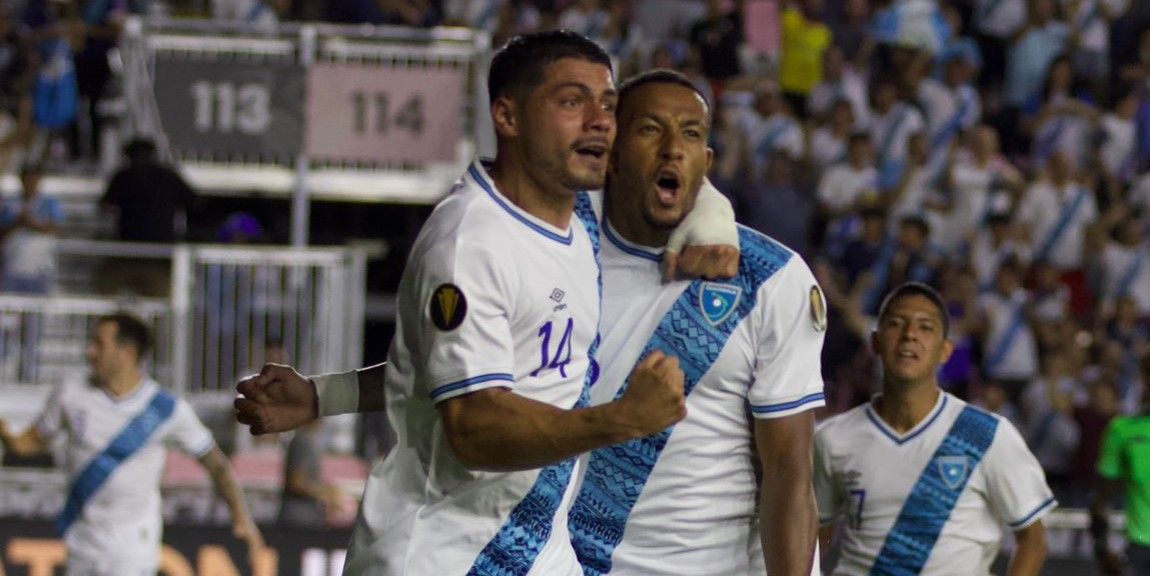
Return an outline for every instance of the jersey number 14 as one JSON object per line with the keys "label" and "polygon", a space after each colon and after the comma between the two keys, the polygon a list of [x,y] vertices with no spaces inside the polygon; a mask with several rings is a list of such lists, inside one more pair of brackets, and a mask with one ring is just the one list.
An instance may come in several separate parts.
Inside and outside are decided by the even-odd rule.
{"label": "jersey number 14", "polygon": [[572,355],[573,318],[568,318],[563,333],[552,353],[551,344],[554,327],[554,323],[550,320],[539,329],[538,334],[541,339],[541,362],[538,368],[531,372],[531,377],[537,377],[546,370],[558,369],[562,377],[567,378],[566,367],[571,361]]}

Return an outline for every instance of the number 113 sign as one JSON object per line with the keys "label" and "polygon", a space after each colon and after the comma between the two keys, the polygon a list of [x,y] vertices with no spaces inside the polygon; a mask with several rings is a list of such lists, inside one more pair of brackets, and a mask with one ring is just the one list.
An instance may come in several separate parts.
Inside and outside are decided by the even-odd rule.
{"label": "number 113 sign", "polygon": [[466,70],[449,68],[401,69],[354,63],[320,62],[309,68],[305,150],[312,159],[361,162],[450,162],[455,160],[456,146],[460,139]]}

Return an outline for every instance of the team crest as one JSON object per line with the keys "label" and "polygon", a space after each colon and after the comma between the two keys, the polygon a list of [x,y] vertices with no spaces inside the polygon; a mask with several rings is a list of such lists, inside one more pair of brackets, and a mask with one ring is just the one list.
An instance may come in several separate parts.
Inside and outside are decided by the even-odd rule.
{"label": "team crest", "polygon": [[820,288],[816,285],[812,285],[809,293],[811,317],[813,326],[817,332],[824,332],[827,328],[827,313],[823,297]]}
{"label": "team crest", "polygon": [[439,330],[448,331],[454,330],[461,324],[467,313],[467,304],[465,296],[457,286],[448,283],[439,285],[434,291],[430,302],[429,311],[432,322]]}
{"label": "team crest", "polygon": [[969,473],[969,458],[966,456],[944,456],[938,458],[937,465],[940,476],[948,488],[955,490],[962,486],[966,480]]}
{"label": "team crest", "polygon": [[735,310],[739,302],[743,290],[739,287],[709,282],[703,282],[700,294],[699,306],[702,313],[709,323],[716,326],[725,321]]}

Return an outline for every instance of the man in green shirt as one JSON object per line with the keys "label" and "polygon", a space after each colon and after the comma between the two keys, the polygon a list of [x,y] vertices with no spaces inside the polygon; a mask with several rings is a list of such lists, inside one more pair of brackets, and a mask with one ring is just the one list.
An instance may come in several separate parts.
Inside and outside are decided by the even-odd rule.
{"label": "man in green shirt", "polygon": [[[1150,394],[1144,394],[1140,414],[1115,418],[1110,424],[1103,439],[1097,469],[1101,480],[1091,507],[1091,531],[1095,544],[1095,555],[1103,574],[1118,574],[1122,572],[1123,559],[1108,548],[1108,518],[1110,505],[1121,486],[1125,487],[1126,534],[1128,542],[1125,561],[1128,574],[1150,574]],[[1150,382],[1150,356],[1141,363],[1142,382]]]}

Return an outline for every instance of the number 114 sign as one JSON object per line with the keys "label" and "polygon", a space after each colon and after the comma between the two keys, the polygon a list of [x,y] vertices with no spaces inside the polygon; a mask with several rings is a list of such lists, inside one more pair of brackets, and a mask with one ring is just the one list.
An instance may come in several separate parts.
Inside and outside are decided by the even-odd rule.
{"label": "number 114 sign", "polygon": [[383,163],[388,162],[449,162],[455,160],[456,146],[460,138],[466,73],[463,69],[400,69],[353,63],[319,62],[310,67],[308,78],[308,93],[305,149],[313,160],[324,160]]}

